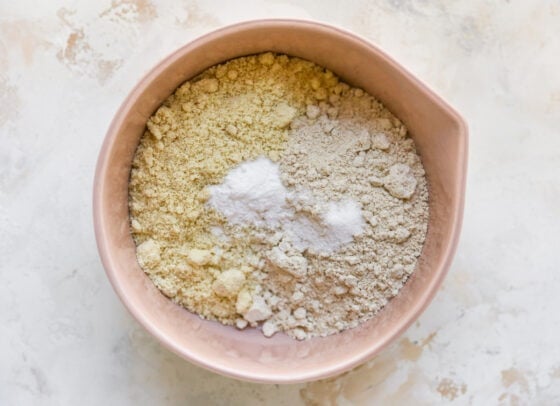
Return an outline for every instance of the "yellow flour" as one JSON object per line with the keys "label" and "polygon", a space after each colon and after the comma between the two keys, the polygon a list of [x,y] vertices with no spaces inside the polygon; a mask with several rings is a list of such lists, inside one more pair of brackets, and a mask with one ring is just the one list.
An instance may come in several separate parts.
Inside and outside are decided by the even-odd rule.
{"label": "yellow flour", "polygon": [[290,121],[306,112],[307,105],[314,105],[326,98],[327,92],[339,83],[333,74],[307,61],[268,53],[238,59],[211,68],[181,86],[170,96],[150,119],[134,158],[129,187],[132,235],[138,247],[137,254],[140,265],[162,292],[178,303],[208,319],[214,319],[226,324],[233,324],[242,312],[251,306],[252,293],[258,284],[252,271],[262,266],[261,258],[250,249],[251,241],[236,241],[231,243],[212,232],[213,227],[229,228],[224,218],[205,204],[208,197],[206,186],[220,184],[230,168],[263,155],[278,162],[285,147]]}

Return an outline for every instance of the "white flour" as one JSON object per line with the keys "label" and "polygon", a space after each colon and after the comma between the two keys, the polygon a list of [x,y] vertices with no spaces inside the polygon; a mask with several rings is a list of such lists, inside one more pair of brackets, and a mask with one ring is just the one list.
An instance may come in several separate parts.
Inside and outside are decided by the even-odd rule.
{"label": "white flour", "polygon": [[292,212],[288,207],[286,200],[287,196],[287,191],[281,182],[278,166],[262,156],[255,161],[245,162],[231,170],[224,180],[223,184],[209,187],[210,195],[209,204],[223,214],[231,224],[251,224],[257,227],[277,227],[292,216]]}

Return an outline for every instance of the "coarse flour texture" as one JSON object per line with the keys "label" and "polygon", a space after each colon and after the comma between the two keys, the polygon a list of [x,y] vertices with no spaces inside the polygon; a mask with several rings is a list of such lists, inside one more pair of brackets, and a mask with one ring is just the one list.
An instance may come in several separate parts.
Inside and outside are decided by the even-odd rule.
{"label": "coarse flour texture", "polygon": [[200,316],[239,327],[259,326],[267,337],[281,330],[296,339],[332,334],[353,327],[370,318],[398,292],[414,270],[424,242],[428,219],[428,189],[422,164],[404,125],[373,97],[342,82],[329,71],[301,59],[268,53],[233,60],[212,68],[178,88],[151,117],[134,158],[129,187],[131,226],[141,267],[164,294]]}

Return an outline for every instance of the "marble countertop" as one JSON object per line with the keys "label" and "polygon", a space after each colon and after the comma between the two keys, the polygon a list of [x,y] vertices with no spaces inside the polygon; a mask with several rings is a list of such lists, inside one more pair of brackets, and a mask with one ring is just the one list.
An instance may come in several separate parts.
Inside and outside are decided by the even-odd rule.
{"label": "marble countertop", "polygon": [[[30,1],[4,2],[0,6],[0,405],[137,404],[201,405],[426,404],[488,405],[560,404],[560,1],[447,1],[443,0],[277,1],[250,0],[245,2],[172,0]],[[138,79],[166,54],[201,34],[232,22],[261,17],[297,17],[325,21],[354,31],[374,41],[442,95],[466,117],[471,132],[467,202],[462,237],[452,269],[436,299],[419,319],[392,347],[373,360],[344,375],[318,382],[284,386],[243,383],[196,368],[163,348],[134,321],[118,300],[101,267],[94,240],[91,211],[91,193],[96,156],[113,113]]]}

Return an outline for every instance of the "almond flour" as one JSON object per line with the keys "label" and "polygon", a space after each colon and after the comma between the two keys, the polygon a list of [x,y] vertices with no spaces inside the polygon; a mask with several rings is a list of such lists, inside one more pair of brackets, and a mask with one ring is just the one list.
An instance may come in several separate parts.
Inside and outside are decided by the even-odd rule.
{"label": "almond flour", "polygon": [[165,295],[200,316],[239,327],[260,326],[267,337],[281,330],[298,339],[328,335],[357,325],[370,318],[397,293],[415,268],[425,238],[428,216],[428,190],[422,165],[404,125],[372,97],[341,82],[330,72],[301,59],[268,53],[233,60],[212,68],[178,88],[151,117],[134,158],[129,188],[132,235],[137,245],[137,257],[142,268]]}

